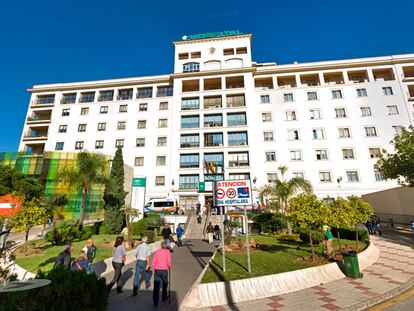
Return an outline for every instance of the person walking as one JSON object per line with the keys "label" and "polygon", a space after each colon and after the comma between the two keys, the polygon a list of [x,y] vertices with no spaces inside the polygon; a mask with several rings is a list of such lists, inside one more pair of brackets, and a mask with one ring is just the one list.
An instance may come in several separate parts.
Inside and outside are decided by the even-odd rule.
{"label": "person walking", "polygon": [[218,224],[217,223],[214,227],[214,237],[218,240],[220,240],[220,228]]}
{"label": "person walking", "polygon": [[81,250],[79,256],[73,262],[71,266],[71,270],[74,271],[83,271],[88,272],[88,263],[87,255],[84,250]]}
{"label": "person walking", "polygon": [[112,265],[114,269],[114,274],[113,278],[107,287],[108,293],[110,292],[110,291],[116,282],[117,284],[117,292],[118,294],[123,292],[121,284],[119,283],[122,273],[122,269],[126,260],[126,251],[123,244],[124,238],[122,237],[117,237],[114,245],[113,254]]}
{"label": "person walking", "polygon": [[176,230],[177,238],[177,244],[180,248],[182,245],[182,238],[184,231],[184,230],[181,226],[180,224],[179,224]]}
{"label": "person walking", "polygon": [[327,226],[329,225],[324,225],[323,228],[325,239],[325,247],[326,245],[325,253],[326,257],[331,258],[333,257],[333,235],[331,231],[331,227]]}
{"label": "person walking", "polygon": [[161,249],[156,252],[154,256],[152,264],[152,268],[154,272],[154,278],[153,299],[154,307],[157,307],[159,302],[159,298],[160,288],[162,284],[162,301],[166,301],[168,299],[167,288],[168,290],[168,285],[169,271],[171,267],[171,253],[167,246],[167,244],[164,240],[161,244]]}
{"label": "person walking", "polygon": [[206,229],[206,231],[208,238],[208,243],[211,244],[213,243],[213,238],[214,228],[211,222],[209,222],[209,224]]}
{"label": "person walking", "polygon": [[86,254],[87,259],[88,263],[87,272],[90,273],[92,266],[93,261],[96,256],[97,248],[94,244],[92,239],[88,239],[87,242],[86,246],[82,249]]}
{"label": "person walking", "polygon": [[65,250],[60,253],[57,257],[55,261],[54,268],[56,267],[60,267],[64,269],[70,269],[71,259],[71,253],[72,253],[74,248],[72,244],[68,244],[65,249]]}
{"label": "person walking", "polygon": [[167,223],[165,223],[164,227],[161,232],[161,233],[163,237],[163,239],[168,245],[170,236],[172,234],[171,230]]}
{"label": "person walking", "polygon": [[133,291],[132,296],[136,296],[138,292],[139,286],[139,282],[140,276],[143,276],[146,285],[146,289],[150,288],[150,276],[149,272],[150,268],[150,257],[151,253],[147,243],[148,239],[145,235],[141,240],[141,244],[137,248],[135,256],[137,260],[136,263],[133,286]]}

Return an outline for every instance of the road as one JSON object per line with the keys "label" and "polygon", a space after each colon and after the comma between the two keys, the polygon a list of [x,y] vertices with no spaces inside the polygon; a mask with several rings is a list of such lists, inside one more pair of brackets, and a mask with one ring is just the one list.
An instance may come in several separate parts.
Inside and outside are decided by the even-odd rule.
{"label": "road", "polygon": [[411,289],[404,293],[369,309],[369,311],[410,311],[414,309],[414,288],[411,288]]}

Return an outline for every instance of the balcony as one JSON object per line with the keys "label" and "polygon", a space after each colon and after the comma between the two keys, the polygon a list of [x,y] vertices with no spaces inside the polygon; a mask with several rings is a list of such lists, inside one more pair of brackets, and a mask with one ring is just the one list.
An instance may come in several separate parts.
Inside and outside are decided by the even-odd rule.
{"label": "balcony", "polygon": [[221,78],[210,78],[208,79],[204,79],[204,89],[205,91],[212,90],[221,90],[222,86],[221,85]]}
{"label": "balcony", "polygon": [[27,118],[27,124],[47,123],[51,122],[51,114],[52,110],[48,110],[46,111],[34,111],[32,115]]}
{"label": "balcony", "polygon": [[404,81],[408,80],[410,81],[414,81],[414,66],[406,66],[408,67],[403,67],[403,79]]}
{"label": "balcony", "polygon": [[39,107],[39,106],[44,107],[49,107],[54,106],[55,101],[54,97],[52,98],[48,98],[44,97],[44,98],[41,97],[36,98],[38,99],[32,100],[31,105]]}
{"label": "balcony", "polygon": [[296,77],[294,76],[280,76],[282,77],[277,77],[277,83],[280,89],[281,88],[287,88],[296,87],[297,85],[296,81]]}
{"label": "balcony", "polygon": [[269,78],[261,78],[255,79],[255,90],[259,91],[264,90],[274,89],[273,88],[273,80],[270,76]]}
{"label": "balcony", "polygon": [[133,97],[133,89],[125,89],[121,90],[118,90],[117,100],[131,100]]}
{"label": "balcony", "polygon": [[335,72],[331,73],[324,73],[323,76],[325,84],[332,85],[344,84],[344,78],[342,72]]}
{"label": "balcony", "polygon": [[226,98],[226,105],[228,108],[235,107],[245,107],[245,98],[244,94],[242,95],[227,95]]}
{"label": "balcony", "polygon": [[374,78],[375,81],[390,81],[395,80],[394,74],[392,68],[388,68],[384,69],[376,69],[372,70],[372,71]]}
{"label": "balcony", "polygon": [[412,85],[408,85],[408,95],[409,99],[407,100],[412,101],[414,101],[414,84]]}
{"label": "balcony", "polygon": [[48,127],[46,126],[44,127],[30,127],[28,131],[23,135],[23,140],[43,140],[47,139],[48,129]]}
{"label": "balcony", "polygon": [[226,89],[244,88],[244,77],[242,76],[238,76],[234,77],[226,77]]}
{"label": "balcony", "polygon": [[204,98],[204,109],[211,109],[218,108],[222,108],[222,96],[207,96],[205,97]]}
{"label": "balcony", "polygon": [[166,97],[173,96],[173,86],[158,86],[157,89],[156,97]]}
{"label": "balcony", "polygon": [[139,88],[137,89],[137,93],[136,97],[137,99],[146,98],[152,98],[153,92],[153,88],[151,87],[146,87],[144,88]]}
{"label": "balcony", "polygon": [[362,83],[369,82],[368,73],[366,70],[363,70],[359,71],[350,71],[346,74],[348,74],[348,79],[350,83]]}
{"label": "balcony", "polygon": [[37,143],[33,144],[25,144],[24,150],[27,154],[34,155],[40,155],[44,153],[44,149],[45,145],[44,143]]}
{"label": "balcony", "polygon": [[182,92],[196,92],[200,90],[199,82],[198,78],[197,80],[188,80],[182,81]]}
{"label": "balcony", "polygon": [[309,86],[307,87],[315,86],[319,86],[320,84],[319,74],[308,74],[306,75],[301,75],[300,77],[300,81],[302,86]]}

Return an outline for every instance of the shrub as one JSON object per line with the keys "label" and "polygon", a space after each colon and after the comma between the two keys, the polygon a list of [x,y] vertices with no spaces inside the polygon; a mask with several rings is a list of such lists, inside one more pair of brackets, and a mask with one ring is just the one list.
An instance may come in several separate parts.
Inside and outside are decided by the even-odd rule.
{"label": "shrub", "polygon": [[[317,231],[312,231],[312,239],[314,244],[318,244],[324,241],[324,234],[322,231],[316,230]],[[301,229],[300,231],[299,229],[299,237],[302,242],[307,244],[310,243],[309,238],[309,234],[307,230],[305,230]]]}
{"label": "shrub", "polygon": [[148,242],[151,243],[155,242],[157,239],[156,235],[155,234],[154,230],[143,230],[141,235],[143,236],[147,236],[148,238]]}
{"label": "shrub", "polygon": [[132,231],[133,235],[138,235],[138,236],[142,235],[142,232],[147,229],[147,218],[144,218],[136,222],[133,222],[132,225]]}
{"label": "shrub", "polygon": [[294,233],[290,234],[286,233],[282,233],[282,234],[277,235],[277,238],[281,241],[291,241],[295,242],[299,240],[300,238],[299,234]]}
{"label": "shrub", "polygon": [[165,221],[164,218],[158,215],[154,215],[156,216],[152,216],[145,219],[147,219],[147,228],[145,229],[158,229],[163,226]]}
{"label": "shrub", "polygon": [[[331,230],[334,237],[337,237],[338,230],[339,232],[341,240],[342,239],[355,240],[356,236],[356,233],[354,228],[345,227],[341,227],[339,228],[332,228]],[[368,235],[366,230],[360,229],[358,229],[358,239],[361,241],[368,241],[369,239]]]}
{"label": "shrub", "polygon": [[82,237],[82,233],[78,229],[79,221],[63,221],[58,223],[57,223],[55,227],[50,231],[46,235],[46,240],[54,245],[63,245],[68,243],[74,240],[74,239]]}
{"label": "shrub", "polygon": [[46,274],[40,272],[37,278],[48,279],[52,281],[50,285],[37,289],[6,294],[0,295],[0,310],[37,310],[41,311],[50,310],[94,310],[101,311],[106,310],[107,302],[107,296],[106,283],[104,278],[99,278],[93,274],[88,275],[82,271],[76,271],[64,270],[59,268],[52,270]]}
{"label": "shrub", "polygon": [[266,212],[266,213],[257,214],[253,216],[253,221],[259,224],[261,228],[261,231],[267,233],[271,233],[285,230],[287,227],[287,223],[283,215],[282,214]]}

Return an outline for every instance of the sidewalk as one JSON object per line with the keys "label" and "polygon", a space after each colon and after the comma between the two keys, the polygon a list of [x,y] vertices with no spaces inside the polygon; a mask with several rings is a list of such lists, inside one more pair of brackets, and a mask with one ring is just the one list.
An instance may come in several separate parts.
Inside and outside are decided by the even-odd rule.
{"label": "sidewalk", "polygon": [[[152,289],[153,279],[151,279],[151,288],[145,291],[145,284],[142,284],[137,296],[132,298],[133,276],[135,269],[135,262],[125,266],[123,269],[123,274],[122,279],[125,284],[123,288],[124,293],[120,294],[116,294],[115,285],[109,297],[108,311],[123,310],[123,311],[136,310],[144,311],[151,310],[178,310],[178,307],[193,284],[199,276],[204,267],[208,264],[210,257],[214,254],[215,247],[209,245],[205,242],[200,240],[184,240],[184,247],[177,247],[172,255],[171,284],[171,303],[166,302],[160,303],[157,309],[153,308],[152,295]],[[113,273],[105,275],[108,282],[112,279]]]}
{"label": "sidewalk", "polygon": [[381,302],[390,291],[398,293],[400,286],[414,286],[414,234],[406,230],[385,230],[384,234],[380,237],[376,236],[372,237],[373,242],[381,249],[380,258],[374,265],[363,271],[363,278],[359,279],[351,279],[347,278],[325,284],[308,289],[263,299],[225,306],[220,306],[202,309],[203,310],[221,311],[228,310],[237,311],[252,310],[256,311],[283,310],[337,310],[341,309],[354,310],[361,310],[371,305]]}

